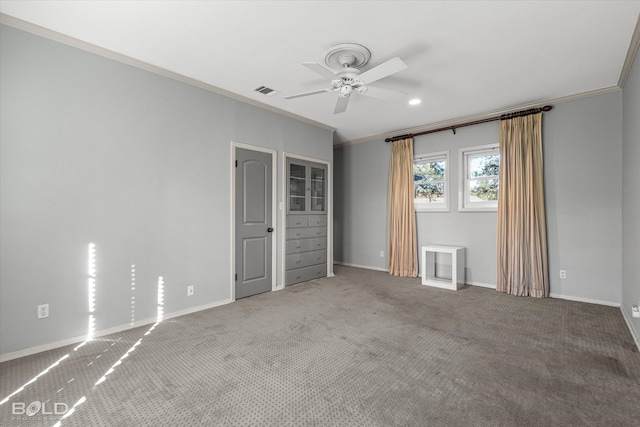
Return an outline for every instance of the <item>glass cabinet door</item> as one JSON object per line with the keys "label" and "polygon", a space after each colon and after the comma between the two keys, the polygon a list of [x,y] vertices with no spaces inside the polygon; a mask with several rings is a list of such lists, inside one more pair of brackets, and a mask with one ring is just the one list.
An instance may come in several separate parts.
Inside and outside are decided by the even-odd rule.
{"label": "glass cabinet door", "polygon": [[306,169],[304,165],[290,164],[289,167],[289,211],[302,212],[306,210],[306,182],[305,184],[306,176]]}
{"label": "glass cabinet door", "polygon": [[290,159],[287,166],[288,172],[288,187],[287,191],[288,205],[288,212],[293,213],[326,213],[327,205],[327,168],[320,164],[301,160],[295,161]]}
{"label": "glass cabinet door", "polygon": [[325,181],[325,170],[321,168],[311,167],[310,177],[311,179],[311,194],[310,207],[312,211],[317,212],[323,212],[325,209],[325,200],[326,196]]}

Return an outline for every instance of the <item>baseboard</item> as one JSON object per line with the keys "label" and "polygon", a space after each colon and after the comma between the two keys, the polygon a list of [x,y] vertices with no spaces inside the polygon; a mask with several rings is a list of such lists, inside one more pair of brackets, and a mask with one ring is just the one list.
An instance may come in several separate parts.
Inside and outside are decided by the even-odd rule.
{"label": "baseboard", "polygon": [[[382,271],[387,272],[387,269],[383,268],[361,265],[351,263],[347,263],[339,261],[334,261],[334,265],[335,264],[352,267],[373,270]],[[496,285],[480,282],[465,282],[466,285],[476,286],[485,288],[496,289]],[[419,274],[418,277],[422,277]]]}
{"label": "baseboard", "polygon": [[351,267],[380,271],[387,272],[386,268],[375,267],[371,266],[360,265],[351,263],[347,263],[339,261],[334,261],[334,264],[336,264]]}
{"label": "baseboard", "polygon": [[491,284],[479,282],[468,282],[468,281],[464,283],[467,285],[481,287],[487,288],[495,290],[496,289],[496,285],[495,284]]}
{"label": "baseboard", "polygon": [[621,305],[620,303],[609,301],[595,299],[579,297],[556,294],[552,293],[548,296],[552,298],[562,299],[580,302],[589,303],[607,306],[616,307],[620,307]]}
{"label": "baseboard", "polygon": [[[86,339],[86,334],[83,335],[37,346],[30,347],[25,349],[7,353],[0,354],[0,363],[11,360],[36,354],[45,351],[51,350],[69,345],[80,343]],[[140,320],[130,323],[109,328],[94,332],[94,339],[104,336],[117,333],[155,323],[158,319],[155,317]],[[231,303],[232,299],[226,299],[220,301],[165,314],[162,319],[165,320],[181,316]]]}
{"label": "baseboard", "polygon": [[640,352],[640,333],[637,332],[634,327],[632,320],[624,309],[624,308],[621,304],[620,309],[621,311],[630,333],[634,341],[639,352]]}

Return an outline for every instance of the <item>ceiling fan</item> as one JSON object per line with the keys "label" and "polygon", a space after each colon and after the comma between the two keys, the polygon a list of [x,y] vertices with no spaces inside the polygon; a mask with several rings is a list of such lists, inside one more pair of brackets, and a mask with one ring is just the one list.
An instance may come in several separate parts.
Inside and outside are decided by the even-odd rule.
{"label": "ceiling fan", "polygon": [[370,84],[400,71],[408,67],[399,57],[395,57],[379,65],[364,72],[359,69],[370,61],[371,53],[367,48],[358,44],[349,43],[334,46],[324,53],[325,62],[328,68],[321,64],[313,62],[305,62],[301,64],[318,74],[331,80],[331,87],[284,97],[286,100],[328,92],[339,92],[334,114],[345,112],[352,92],[360,94],[393,101],[399,101],[406,97],[406,93],[369,86]]}

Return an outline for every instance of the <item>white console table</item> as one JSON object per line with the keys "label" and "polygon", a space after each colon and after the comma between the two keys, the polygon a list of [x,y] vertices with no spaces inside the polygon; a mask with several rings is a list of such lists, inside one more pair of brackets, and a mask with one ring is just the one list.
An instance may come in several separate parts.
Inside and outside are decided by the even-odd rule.
{"label": "white console table", "polygon": [[[422,271],[422,285],[431,286],[453,290],[458,290],[465,284],[465,258],[464,247],[446,246],[432,246],[423,246],[421,249]],[[451,254],[451,279],[441,278],[436,276],[436,253],[446,253]],[[431,257],[433,262],[428,262],[427,258],[429,253],[433,253]]]}

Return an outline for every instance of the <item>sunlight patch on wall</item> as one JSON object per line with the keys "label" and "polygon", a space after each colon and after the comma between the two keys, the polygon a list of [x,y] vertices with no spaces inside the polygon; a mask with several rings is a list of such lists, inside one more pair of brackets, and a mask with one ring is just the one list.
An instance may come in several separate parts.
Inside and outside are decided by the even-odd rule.
{"label": "sunlight patch on wall", "polygon": [[89,312],[92,313],[95,311],[95,291],[96,269],[96,255],[95,244],[90,243],[88,247],[88,302]]}
{"label": "sunlight patch on wall", "polygon": [[157,294],[157,318],[156,322],[145,334],[145,336],[151,333],[152,330],[161,322],[163,318],[164,292],[164,282],[162,276],[158,277]]}
{"label": "sunlight patch on wall", "polygon": [[94,338],[95,328],[95,318],[94,314],[95,310],[96,274],[96,249],[94,243],[89,243],[88,248],[88,283],[87,285],[88,289],[87,293],[88,297],[88,310],[89,314],[88,318],[87,335],[86,339],[73,350],[76,351]]}
{"label": "sunlight patch on wall", "polygon": [[135,321],[135,287],[136,281],[135,264],[132,264],[131,267],[131,312],[130,325],[133,325]]}

